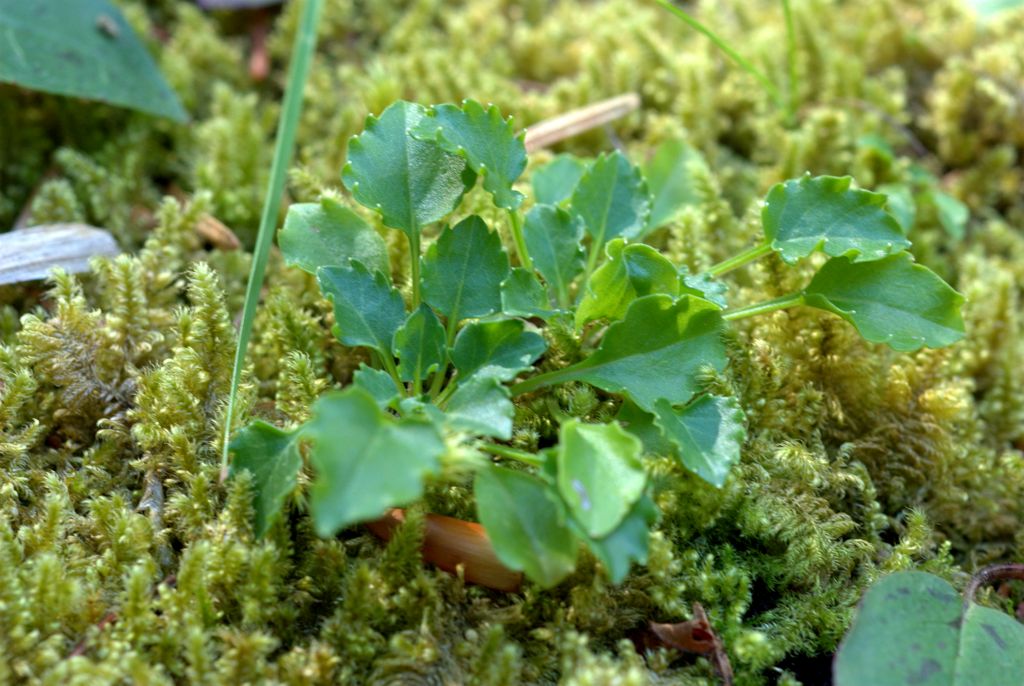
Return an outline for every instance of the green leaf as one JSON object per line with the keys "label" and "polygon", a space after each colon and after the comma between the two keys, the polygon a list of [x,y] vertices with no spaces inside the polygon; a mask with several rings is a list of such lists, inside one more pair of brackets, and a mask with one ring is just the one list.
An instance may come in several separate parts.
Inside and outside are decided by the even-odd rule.
{"label": "green leaf", "polygon": [[933,205],[940,224],[949,236],[958,240],[964,238],[969,217],[969,210],[967,206],[955,197],[937,188],[931,188],[926,192],[926,196]]}
{"label": "green leaf", "polygon": [[422,495],[424,477],[439,472],[441,456],[445,448],[442,438],[431,422],[417,418],[395,419],[380,409],[372,396],[360,388],[350,388],[344,391],[328,393],[317,400],[303,435],[312,441],[310,458],[317,475],[312,485],[310,503],[315,529],[320,536],[329,536],[347,526],[381,516],[390,507],[408,504]]}
{"label": "green leaf", "polygon": [[230,449],[235,455],[230,467],[232,476],[246,469],[252,474],[254,495],[253,502],[255,518],[254,533],[257,538],[262,538],[279,515],[286,498],[296,486],[298,473],[302,466],[302,460],[298,448],[299,431],[285,431],[257,419],[241,430],[232,441]]}
{"label": "green leaf", "polygon": [[358,260],[370,270],[390,274],[390,267],[385,243],[377,231],[351,210],[330,198],[324,198],[318,203],[293,204],[289,207],[284,226],[278,237],[279,246],[287,264],[298,267],[314,275],[319,267],[347,265],[350,260]]}
{"label": "green leaf", "polygon": [[371,368],[362,363],[353,376],[353,385],[369,393],[377,402],[378,406],[382,409],[389,407],[393,401],[399,398],[401,392],[391,375],[384,371]]}
{"label": "green leaf", "polygon": [[562,209],[548,205],[536,205],[526,215],[523,230],[525,241],[535,267],[553,289],[561,306],[568,308],[570,288],[573,280],[583,272],[585,256],[581,244],[584,229],[581,220]]}
{"label": "green leaf", "polygon": [[461,330],[455,340],[451,353],[451,358],[459,374],[459,382],[463,383],[478,373],[496,378],[500,381],[510,381],[521,372],[531,369],[533,362],[546,351],[546,343],[543,336],[533,331],[527,331],[523,321],[516,319],[470,323]]}
{"label": "green leaf", "polygon": [[476,376],[459,384],[457,389],[451,397],[446,408],[446,416],[449,423],[453,428],[481,435],[494,437],[503,440],[508,440],[512,437],[514,407],[509,397],[509,390],[494,376]]}
{"label": "green leaf", "polygon": [[650,213],[647,222],[647,231],[652,231],[665,225],[676,219],[685,207],[697,205],[702,201],[692,179],[695,170],[707,171],[707,166],[701,154],[686,142],[675,139],[666,141],[659,146],[651,160],[644,166],[643,170],[652,198]]}
{"label": "green leaf", "polygon": [[592,238],[594,246],[599,249],[608,241],[618,236],[633,239],[639,238],[644,232],[650,207],[650,196],[645,182],[639,170],[633,166],[625,156],[617,151],[610,154],[603,154],[590,165],[580,180],[573,194],[571,204],[572,212],[582,218],[586,231]]}
{"label": "green leaf", "polygon": [[775,185],[768,193],[762,212],[762,221],[766,238],[784,261],[791,264],[819,250],[831,256],[848,256],[859,262],[876,260],[908,248],[910,244],[894,218],[885,211],[886,195],[851,188],[852,177],[805,176]]}
{"label": "green leaf", "polygon": [[570,154],[561,154],[543,166],[536,169],[532,175],[532,185],[536,202],[540,204],[557,205],[570,198],[585,170],[587,165],[584,161]]}
{"label": "green leaf", "polygon": [[380,271],[372,274],[361,263],[353,261],[347,266],[319,268],[317,275],[321,290],[333,303],[336,322],[336,334],[341,342],[349,347],[366,346],[376,350],[383,355],[391,355],[394,334],[405,320],[405,307],[400,293],[389,285],[387,278]]}
{"label": "green leaf", "polygon": [[616,416],[616,420],[631,433],[641,439],[645,453],[666,456],[675,455],[679,452],[676,444],[667,438],[655,415],[645,411],[627,398],[622,403]]}
{"label": "green leaf", "polygon": [[523,472],[493,466],[477,473],[474,487],[479,520],[484,526],[500,560],[511,569],[524,571],[531,580],[545,587],[552,587],[574,570],[578,544],[565,522],[564,507],[541,479]]}
{"label": "green leaf", "polygon": [[449,153],[457,154],[466,159],[471,169],[483,177],[484,188],[492,195],[496,205],[509,210],[517,210],[524,197],[512,187],[525,168],[527,159],[522,133],[517,133],[511,118],[504,120],[495,104],[485,110],[477,101],[465,100],[461,108],[451,104],[438,105],[431,108],[427,116],[412,128],[413,135],[428,140],[435,140]]}
{"label": "green leaf", "polygon": [[608,243],[605,250],[608,261],[595,271],[587,283],[576,313],[576,325],[579,329],[587,322],[598,318],[621,319],[629,306],[636,298],[655,293],[662,293],[674,296],[679,295],[680,279],[678,270],[670,261],[653,248],[645,244],[637,243],[626,245],[622,238],[616,238]]}
{"label": "green leaf", "polygon": [[804,291],[804,300],[807,305],[835,313],[855,326],[864,338],[874,343],[884,343],[898,351],[909,352],[925,347],[935,348],[952,344],[964,337],[964,325],[960,310],[964,298],[926,267],[914,263],[910,253],[900,253],[875,262],[855,263],[844,257],[830,259],[818,272]]}
{"label": "green leaf", "polygon": [[568,420],[560,429],[557,457],[558,465],[557,483],[559,491],[572,516],[591,538],[601,538],[611,533],[623,520],[643,493],[647,479],[641,460],[642,446],[640,439],[624,430],[617,424],[583,424],[575,420]]}
{"label": "green leaf", "polygon": [[501,285],[509,273],[509,260],[498,233],[489,231],[481,217],[471,215],[452,228],[446,228],[428,250],[423,263],[423,299],[451,320],[460,321],[465,318],[485,316],[501,310]]}
{"label": "green leaf", "polygon": [[685,407],[677,408],[664,400],[659,400],[655,405],[656,419],[665,432],[665,436],[677,446],[679,458],[683,465],[709,483],[719,488],[723,486],[730,470],[740,459],[742,446],[745,439],[744,414],[736,399],[711,395],[705,395]]}
{"label": "green leaf", "polygon": [[394,334],[393,345],[395,356],[399,358],[398,373],[403,381],[422,381],[439,368],[447,361],[447,349],[445,328],[429,306],[421,304],[417,310],[411,313],[405,322]]}
{"label": "green leaf", "polygon": [[359,203],[380,213],[384,224],[403,232],[412,239],[418,236],[423,226],[442,219],[457,207],[466,191],[475,183],[475,176],[460,157],[446,153],[436,143],[414,139],[408,132],[426,116],[424,108],[413,103],[398,101],[389,106],[378,118],[371,116],[367,118],[364,132],[350,140],[348,148],[348,159],[342,173],[343,182]]}
{"label": "green leaf", "polygon": [[30,0],[9,0],[0,5],[0,81],[39,91],[96,100],[183,122],[187,120],[187,114],[173,91],[163,78],[154,61],[116,6],[105,0]]}
{"label": "green leaf", "polygon": [[888,575],[873,585],[866,593],[857,611],[852,627],[840,646],[834,662],[835,686],[994,686],[1018,682],[1024,670],[1024,627],[1007,614],[969,602],[966,606],[951,585],[939,577],[922,572],[906,571]]}
{"label": "green leaf", "polygon": [[706,273],[692,274],[683,265],[680,269],[681,281],[680,292],[699,296],[714,303],[724,310],[729,305],[726,296],[728,288],[726,283]]}
{"label": "green leaf", "polygon": [[612,583],[619,584],[625,579],[633,562],[643,565],[647,563],[649,535],[649,529],[657,520],[659,512],[654,502],[646,495],[642,495],[620,524],[609,534],[599,539],[590,538],[580,531],[580,536],[603,565]]}
{"label": "green leaf", "polygon": [[984,19],[988,19],[1002,12],[1017,9],[1024,7],[1024,0],[970,0],[970,4],[974,7],[975,11]]}
{"label": "green leaf", "polygon": [[910,189],[906,184],[895,183],[893,184],[886,184],[878,187],[878,191],[885,194],[887,198],[886,209],[897,221],[904,235],[908,235],[913,228],[916,218],[916,205]]}
{"label": "green leaf", "polygon": [[527,318],[536,317],[547,319],[557,314],[557,310],[552,309],[546,292],[542,284],[537,280],[532,271],[519,267],[512,269],[508,277],[501,285],[501,294],[502,312],[508,315]]}

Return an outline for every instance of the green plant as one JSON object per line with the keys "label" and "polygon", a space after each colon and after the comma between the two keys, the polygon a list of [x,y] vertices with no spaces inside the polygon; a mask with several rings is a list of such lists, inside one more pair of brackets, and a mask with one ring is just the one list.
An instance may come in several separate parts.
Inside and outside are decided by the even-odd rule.
{"label": "green plant", "polygon": [[[430,108],[399,101],[368,121],[364,132],[352,140],[342,178],[355,200],[379,214],[384,225],[403,232],[409,265],[389,265],[384,240],[371,225],[333,198],[291,207],[280,241],[286,261],[314,275],[334,308],[335,333],[343,345],[366,350],[370,356],[345,390],[328,392],[314,403],[310,421],[286,430],[256,420],[235,437],[233,471],[252,471],[257,535],[266,533],[297,484],[305,453],[315,474],[308,499],[316,531],[323,537],[421,498],[426,480],[459,481],[473,473],[477,512],[503,562],[545,586],[556,584],[574,569],[579,541],[589,547],[615,583],[623,579],[634,561],[646,561],[648,530],[657,517],[644,455],[675,455],[682,465],[715,486],[722,486],[744,443],[744,416],[726,381],[728,322],[803,304],[831,312],[850,322],[867,339],[903,351],[948,345],[963,336],[960,295],[910,256],[900,225],[884,210],[885,196],[852,187],[850,177],[806,177],[773,186],[762,208],[762,243],[694,276],[642,241],[671,219],[684,201],[663,168],[650,187],[642,172],[618,152],[537,171],[535,195],[548,201],[521,213],[525,197],[513,186],[527,164],[521,134],[494,108],[468,102]],[[785,296],[736,308],[729,307],[719,276],[771,253],[787,264],[826,258],[806,287]],[[440,228],[424,252],[424,236],[456,211],[479,176],[497,207],[504,211],[520,266],[514,266],[499,235],[477,214]],[[553,388],[569,382],[579,400],[563,409]],[[409,304],[392,281],[391,272],[410,275]],[[679,154],[673,164],[690,164],[690,154]]]}

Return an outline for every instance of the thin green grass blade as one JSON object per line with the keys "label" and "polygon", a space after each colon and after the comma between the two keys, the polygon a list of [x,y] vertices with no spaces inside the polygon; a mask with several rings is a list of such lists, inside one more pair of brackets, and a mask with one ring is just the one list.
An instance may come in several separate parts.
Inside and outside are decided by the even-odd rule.
{"label": "thin green grass blade", "polygon": [[281,116],[279,121],[270,178],[264,203],[243,309],[232,375],[231,386],[225,418],[220,481],[227,477],[231,431],[238,387],[261,290],[285,184],[287,170],[291,162],[306,81],[316,42],[316,30],[323,0],[306,0],[294,46]]}

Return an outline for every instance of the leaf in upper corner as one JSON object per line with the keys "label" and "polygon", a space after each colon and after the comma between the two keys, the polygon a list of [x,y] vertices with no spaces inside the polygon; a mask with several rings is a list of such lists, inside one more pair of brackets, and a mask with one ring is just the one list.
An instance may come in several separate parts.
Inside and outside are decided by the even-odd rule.
{"label": "leaf in upper corner", "polygon": [[151,56],[116,6],[106,0],[34,0],[28,1],[10,0],[0,5],[0,81],[39,91],[95,100],[183,122],[189,118],[177,96],[164,79]]}
{"label": "leaf in upper corner", "polygon": [[644,165],[643,170],[652,198],[651,210],[647,222],[647,231],[652,231],[665,225],[677,218],[685,207],[698,205],[701,201],[701,197],[695,188],[692,177],[696,170],[707,171],[707,165],[700,153],[688,143],[674,138],[661,144],[650,161]]}
{"label": "leaf in upper corner", "polygon": [[680,279],[678,270],[667,258],[650,246],[640,243],[626,244],[621,237],[608,242],[605,249],[607,261],[593,273],[584,287],[584,293],[577,308],[575,320],[578,329],[586,323],[599,318],[621,319],[629,306],[636,298],[655,293],[662,293],[673,296],[679,295]]}
{"label": "leaf in upper corner", "polygon": [[970,602],[966,605],[951,585],[939,577],[919,571],[903,571],[885,576],[868,589],[857,609],[851,629],[840,645],[833,664],[834,683],[838,686],[909,686],[915,684],[930,686],[997,686],[1018,682],[1024,671],[1024,627],[1006,613]]}
{"label": "leaf in upper corner", "polygon": [[407,504],[422,496],[424,477],[438,473],[445,446],[442,438],[434,424],[425,419],[409,418],[398,420],[379,408],[373,397],[361,388],[350,388],[340,392],[331,392],[317,400],[312,409],[312,418],[306,425],[302,436],[311,440],[310,460],[317,474],[311,487],[310,504],[315,529],[320,536],[330,536],[347,526],[381,516],[388,508]]}
{"label": "leaf in upper corner", "polygon": [[599,249],[608,241],[619,236],[629,239],[637,239],[643,235],[650,209],[650,194],[642,175],[621,152],[616,151],[610,154],[603,154],[591,163],[581,178],[572,196],[571,211],[582,218],[586,232],[591,236],[593,243]]}
{"label": "leaf in upper corner", "polygon": [[928,268],[915,263],[909,253],[902,253],[873,262],[855,263],[844,257],[832,258],[820,269],[804,291],[804,300],[807,305],[835,313],[855,326],[867,341],[886,344],[898,351],[909,352],[925,347],[935,348],[949,345],[963,338],[965,329],[960,309],[965,299]]}
{"label": "leaf in upper corner", "polygon": [[599,539],[590,538],[579,530],[580,537],[603,565],[612,583],[618,584],[625,580],[633,562],[642,565],[647,562],[650,527],[657,521],[659,512],[657,507],[648,495],[642,495],[630,511],[613,531]]}
{"label": "leaf in upper corner", "polygon": [[438,105],[430,108],[427,115],[412,128],[413,135],[422,139],[437,141],[447,152],[463,157],[473,171],[482,176],[484,188],[492,195],[496,206],[515,211],[523,200],[523,195],[513,189],[513,185],[525,169],[527,159],[522,133],[516,131],[511,118],[505,120],[496,106],[492,104],[486,109],[476,101],[466,100],[461,108],[451,104]]}
{"label": "leaf in upper corner", "polygon": [[399,398],[401,392],[391,375],[387,372],[369,367],[364,363],[354,372],[352,385],[365,391],[371,395],[382,409],[387,408],[394,401]]}
{"label": "leaf in upper corner", "polygon": [[583,234],[582,221],[565,210],[549,205],[536,205],[526,214],[523,229],[523,235],[534,265],[557,296],[562,307],[568,307],[571,283],[584,271],[584,252],[581,245]]}
{"label": "leaf in upper corner", "polygon": [[544,481],[527,473],[494,466],[480,471],[476,477],[474,490],[479,518],[487,533],[501,562],[512,569],[524,571],[530,579],[544,587],[552,587],[574,570],[578,543],[566,523],[566,513],[556,494],[552,493]]}
{"label": "leaf in upper corner", "polygon": [[571,197],[587,166],[584,161],[570,154],[561,154],[543,166],[536,169],[532,175],[532,185],[536,202],[540,204],[559,205]]}
{"label": "leaf in upper corner", "polygon": [[404,381],[422,381],[439,368],[447,361],[446,330],[429,306],[422,303],[418,309],[411,313],[402,326],[396,330],[393,339],[393,348],[395,355],[399,359],[398,370],[400,378]]}
{"label": "leaf in upper corner", "polygon": [[446,419],[453,428],[508,441],[512,436],[514,408],[507,389],[496,377],[480,375],[459,383],[458,387],[451,397],[445,410]]}
{"label": "leaf in upper corner", "polygon": [[254,533],[257,538],[262,538],[279,515],[287,496],[296,486],[298,473],[302,466],[302,460],[298,448],[300,430],[284,431],[258,419],[241,430],[231,442],[230,449],[234,455],[231,464],[231,475],[247,469],[252,475],[254,516]]}
{"label": "leaf in upper corner", "polygon": [[659,400],[654,407],[658,423],[662,428],[666,437],[675,444],[678,456],[683,465],[709,483],[719,488],[723,486],[732,467],[739,462],[742,446],[745,439],[744,414],[735,398],[705,395],[684,407],[675,407],[667,401]]}
{"label": "leaf in upper corner", "polygon": [[611,533],[622,521],[642,495],[648,479],[641,461],[642,445],[640,439],[624,430],[617,423],[601,424],[584,424],[572,419],[561,425],[557,455],[557,483],[558,489],[574,520],[579,523],[589,537],[601,538]]}
{"label": "leaf in upper corner", "polygon": [[970,0],[970,4],[975,10],[981,18],[987,20],[1000,13],[1006,11],[1018,9],[1024,7],[1024,0]]}
{"label": "leaf in upper corner", "polygon": [[363,263],[369,270],[390,274],[390,267],[385,243],[377,231],[355,213],[332,198],[324,198],[318,203],[293,204],[289,207],[284,226],[278,236],[278,242],[286,263],[298,267],[313,275],[320,266],[346,266],[351,259]]}
{"label": "leaf in upper corner", "polygon": [[436,143],[413,138],[408,131],[426,116],[423,106],[399,100],[390,106],[377,118],[371,116],[367,118],[364,131],[349,142],[347,163],[342,172],[343,182],[359,203],[380,213],[384,225],[400,230],[411,238],[418,236],[423,226],[441,220],[457,207],[466,191],[475,183],[475,176],[462,158],[445,152]]}
{"label": "leaf in upper corner", "polygon": [[537,279],[532,271],[519,267],[512,269],[509,275],[501,284],[501,294],[502,312],[508,315],[518,317],[536,317],[547,319],[557,314],[556,310],[552,309],[548,296],[543,286]]}
{"label": "leaf in upper corner", "polygon": [[446,228],[429,248],[423,261],[422,284],[423,299],[448,318],[460,321],[465,318],[485,316],[501,310],[501,284],[509,274],[509,259],[497,233],[489,231],[481,217],[471,215],[452,228]]}
{"label": "leaf in upper corner", "polygon": [[458,371],[460,384],[479,372],[502,381],[510,381],[521,372],[531,369],[532,363],[546,351],[546,342],[541,334],[527,330],[525,323],[517,318],[496,321],[476,322],[465,325],[456,337],[451,353],[452,362]]}
{"label": "leaf in upper corner", "polygon": [[723,339],[723,321],[717,305],[693,296],[684,296],[676,300],[667,295],[657,294],[636,299],[629,307],[623,319],[610,325],[598,349],[581,362],[559,372],[559,381],[580,380],[613,393],[625,393],[644,410],[652,411],[657,401],[663,399],[674,405],[687,403],[700,388],[699,375],[704,366],[719,371],[724,369],[727,360]]}
{"label": "leaf in upper corner", "polygon": [[389,284],[387,278],[380,272],[370,273],[365,266],[353,260],[348,266],[323,267],[318,270],[317,276],[322,292],[332,301],[336,322],[336,334],[341,342],[349,347],[366,346],[376,350],[383,355],[391,355],[393,335],[403,323],[406,317],[404,303],[400,293]]}
{"label": "leaf in upper corner", "polygon": [[767,240],[784,261],[791,264],[819,250],[831,256],[849,256],[858,262],[877,260],[905,249],[910,245],[896,220],[885,211],[886,195],[851,188],[852,177],[805,176],[776,185],[768,192],[762,212],[762,223]]}

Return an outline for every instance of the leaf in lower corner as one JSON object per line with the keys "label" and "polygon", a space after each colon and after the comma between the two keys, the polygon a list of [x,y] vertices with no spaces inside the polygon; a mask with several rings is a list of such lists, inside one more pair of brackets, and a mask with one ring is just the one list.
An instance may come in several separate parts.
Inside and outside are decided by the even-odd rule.
{"label": "leaf in lower corner", "polygon": [[423,299],[445,316],[457,322],[467,318],[485,316],[501,310],[501,284],[509,275],[509,259],[498,234],[491,231],[480,217],[472,214],[452,228],[445,228],[424,256],[422,277]]}
{"label": "leaf in lower corner", "polygon": [[736,399],[712,395],[705,395],[685,407],[678,408],[663,399],[655,404],[656,417],[666,437],[676,445],[679,458],[683,465],[709,483],[717,487],[723,486],[732,467],[739,462],[742,446],[746,435],[743,412]]}
{"label": "leaf in lower corner", "polygon": [[279,246],[287,264],[296,266],[313,275],[320,266],[346,266],[351,259],[361,262],[372,272],[376,270],[388,275],[390,270],[385,242],[377,231],[351,210],[331,198],[324,198],[318,203],[308,203],[294,204],[289,207],[284,226],[278,236]]}
{"label": "leaf in lower corner", "polygon": [[560,154],[550,162],[536,169],[532,175],[532,184],[534,191],[535,199],[538,204],[559,205],[571,197],[587,166],[585,162],[570,154]]}
{"label": "leaf in lower corner", "polygon": [[446,419],[452,428],[508,441],[512,435],[514,410],[508,390],[498,379],[492,376],[481,375],[460,383],[448,402],[445,412]]}
{"label": "leaf in lower corner", "polygon": [[380,409],[372,396],[360,388],[350,388],[344,391],[328,393],[317,400],[303,435],[311,441],[310,460],[317,474],[311,489],[310,505],[316,532],[322,536],[329,536],[350,525],[381,516],[388,508],[407,504],[422,496],[424,478],[439,471],[444,442],[433,422],[420,418],[398,420]]}
{"label": "leaf in lower corner", "polygon": [[398,370],[400,378],[404,381],[420,381],[424,380],[447,361],[446,335],[444,327],[429,306],[421,304],[419,308],[408,316],[405,322],[394,334],[393,347],[396,356],[399,360]]}
{"label": "leaf in lower corner", "polygon": [[241,430],[231,442],[231,450],[234,454],[231,466],[231,475],[247,469],[252,475],[254,494],[253,504],[255,517],[254,532],[257,538],[262,538],[279,515],[287,496],[296,486],[298,473],[302,465],[298,444],[301,430],[285,431],[261,421],[255,421]]}
{"label": "leaf in lower corner", "polygon": [[333,302],[338,338],[344,344],[352,347],[363,346],[373,348],[383,355],[391,355],[394,334],[405,320],[405,305],[400,293],[389,284],[385,275],[380,272],[371,273],[362,263],[353,261],[346,267],[323,267],[318,270],[317,275],[321,290]]}
{"label": "leaf in lower corner", "polygon": [[650,194],[640,171],[621,153],[617,151],[610,154],[603,154],[590,165],[578,183],[571,200],[571,211],[582,218],[586,230],[599,250],[607,241],[619,236],[629,239],[641,238],[645,229],[650,208]]}
{"label": "leaf in lower corner", "polygon": [[459,384],[481,372],[502,381],[510,381],[521,372],[530,369],[532,365],[546,350],[546,342],[540,334],[526,329],[525,323],[517,318],[504,320],[473,322],[462,328],[455,340],[451,353],[451,359],[459,374]]}
{"label": "leaf in lower corner", "polygon": [[492,542],[498,557],[505,565],[515,570],[523,570],[531,580],[545,587],[552,587],[574,570],[577,551],[576,539],[566,524],[564,508],[543,480],[526,473],[499,467],[491,467],[477,473],[474,490],[479,518]]}

